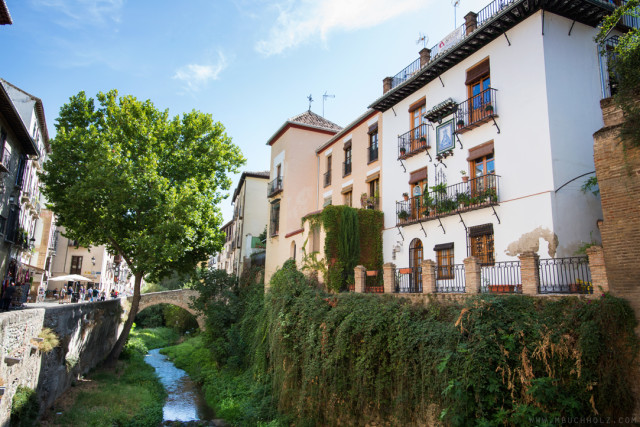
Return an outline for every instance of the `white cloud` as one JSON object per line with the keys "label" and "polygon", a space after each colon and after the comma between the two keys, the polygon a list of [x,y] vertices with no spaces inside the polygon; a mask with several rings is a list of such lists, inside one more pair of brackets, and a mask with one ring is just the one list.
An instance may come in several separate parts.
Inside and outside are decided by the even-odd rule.
{"label": "white cloud", "polygon": [[372,27],[403,14],[415,11],[426,6],[429,0],[297,0],[279,4],[275,6],[278,10],[278,17],[267,38],[258,42],[255,47],[258,52],[266,56],[281,53],[286,50],[316,37],[326,40],[330,33],[336,31],[348,31]]}
{"label": "white cloud", "polygon": [[35,7],[40,9],[44,8],[57,10],[62,16],[53,19],[61,25],[68,27],[73,27],[89,25],[102,25],[109,22],[119,22],[123,5],[125,0],[31,0]]}
{"label": "white cloud", "polygon": [[186,85],[186,89],[193,91],[197,90],[208,83],[209,81],[218,79],[220,73],[228,66],[226,58],[221,52],[218,52],[218,61],[214,64],[189,64],[182,67],[177,70],[173,77],[175,79],[183,81]]}

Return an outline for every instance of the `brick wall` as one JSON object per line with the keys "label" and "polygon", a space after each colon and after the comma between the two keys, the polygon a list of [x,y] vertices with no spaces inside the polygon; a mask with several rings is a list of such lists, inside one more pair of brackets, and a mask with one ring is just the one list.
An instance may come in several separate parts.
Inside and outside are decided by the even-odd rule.
{"label": "brick wall", "polygon": [[[601,101],[604,122],[605,126],[594,134],[594,159],[601,197],[603,220],[600,226],[608,284],[612,294],[627,299],[634,310],[638,319],[640,318],[640,147],[624,146],[619,137],[619,130],[623,115],[610,98]],[[640,365],[636,371],[630,374],[637,379],[631,382],[635,385],[636,405],[635,416],[640,418]],[[640,326],[635,330],[640,336]]]}

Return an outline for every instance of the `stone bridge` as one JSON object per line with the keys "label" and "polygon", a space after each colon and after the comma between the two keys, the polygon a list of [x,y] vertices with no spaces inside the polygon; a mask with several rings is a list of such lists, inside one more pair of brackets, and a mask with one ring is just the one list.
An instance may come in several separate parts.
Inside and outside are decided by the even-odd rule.
{"label": "stone bridge", "polygon": [[[188,289],[182,289],[178,290],[166,291],[160,292],[146,293],[141,295],[138,311],[139,312],[151,306],[159,304],[171,304],[182,308],[194,315],[201,330],[205,330],[205,320],[203,316],[191,307],[192,300],[198,297],[199,293],[196,291]],[[133,297],[127,297],[126,301],[129,308]]]}

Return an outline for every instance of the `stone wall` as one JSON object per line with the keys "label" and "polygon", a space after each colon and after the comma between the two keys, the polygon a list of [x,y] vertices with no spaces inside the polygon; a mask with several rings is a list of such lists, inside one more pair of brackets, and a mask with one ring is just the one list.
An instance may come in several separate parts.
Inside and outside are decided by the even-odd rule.
{"label": "stone wall", "polygon": [[[119,299],[95,303],[67,304],[45,309],[32,309],[0,314],[0,377],[5,383],[6,391],[0,402],[0,425],[4,426],[8,424],[12,398],[18,385],[24,385],[36,390],[41,401],[41,408],[49,407],[58,397],[64,393],[78,376],[83,375],[100,363],[110,351],[118,336],[122,324],[123,310]],[[60,342],[59,347],[44,355],[33,343],[32,338],[37,336],[44,327],[50,328],[58,335]]]}

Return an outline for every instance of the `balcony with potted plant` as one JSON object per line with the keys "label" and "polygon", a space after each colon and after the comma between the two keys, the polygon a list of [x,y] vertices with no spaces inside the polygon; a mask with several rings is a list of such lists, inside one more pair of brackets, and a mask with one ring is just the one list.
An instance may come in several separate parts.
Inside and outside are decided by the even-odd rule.
{"label": "balcony with potted plant", "polygon": [[465,133],[485,123],[493,121],[498,117],[497,110],[496,97],[497,89],[489,88],[466,100],[459,104],[456,113],[456,133],[461,134]]}
{"label": "balcony with potted plant", "polygon": [[398,159],[401,160],[415,155],[430,148],[427,128],[427,124],[422,124],[398,137]]}
{"label": "balcony with potted plant", "polygon": [[456,214],[460,212],[475,210],[497,205],[499,201],[499,186],[500,176],[491,174],[475,178],[451,185],[443,183],[430,187],[430,191],[426,191],[422,196],[409,197],[407,193],[402,194],[405,200],[396,202],[396,225],[408,225],[422,221],[426,221]]}

